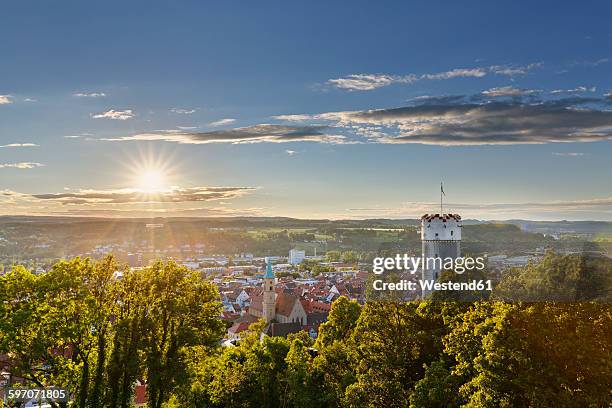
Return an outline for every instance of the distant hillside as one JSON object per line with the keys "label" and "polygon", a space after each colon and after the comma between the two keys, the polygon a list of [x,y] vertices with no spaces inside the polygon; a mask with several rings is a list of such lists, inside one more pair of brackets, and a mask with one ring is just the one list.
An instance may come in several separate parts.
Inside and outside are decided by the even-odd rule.
{"label": "distant hillside", "polygon": [[612,235],[612,222],[598,221],[556,221],[552,222],[542,221],[514,220],[508,220],[504,221],[499,221],[508,224],[518,225],[521,229],[532,232],[549,233],[578,233],[601,234],[605,234]]}

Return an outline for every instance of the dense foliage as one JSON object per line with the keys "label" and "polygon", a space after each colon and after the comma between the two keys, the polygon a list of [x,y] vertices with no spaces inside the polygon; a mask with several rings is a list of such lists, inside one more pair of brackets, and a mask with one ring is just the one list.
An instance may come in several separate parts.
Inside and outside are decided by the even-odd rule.
{"label": "dense foliage", "polygon": [[186,380],[186,368],[183,351],[191,347],[214,347],[222,333],[223,326],[217,317],[220,312],[217,289],[202,280],[199,275],[173,263],[157,263],[146,269],[134,271],[122,270],[111,257],[97,263],[78,258],[56,264],[50,272],[36,276],[20,266],[0,278],[0,355],[7,354],[10,374],[33,386],[55,385],[65,387],[74,394],[75,407],[130,407],[136,380],[147,381],[150,406],[156,408],[166,401],[174,388]]}
{"label": "dense foliage", "polygon": [[[74,392],[75,407],[130,407],[135,380],[148,382],[149,407],[162,407],[604,407],[612,402],[612,309],[609,300],[612,260],[549,254],[540,262],[508,272],[486,302],[439,298],[425,302],[372,301],[363,306],[343,297],[334,302],[327,322],[321,325],[316,342],[304,332],[284,338],[262,337],[263,321],[251,326],[250,334],[235,347],[220,347],[222,325],[216,317],[220,312],[216,289],[187,270],[171,263],[158,263],[149,268],[132,272],[123,269],[123,279],[112,278],[120,268],[111,257],[98,263],[77,259],[56,264],[51,272],[37,276],[20,267],[0,279],[0,354],[9,353],[13,372],[30,383],[62,385]],[[545,293],[557,301],[532,302],[532,293]],[[518,301],[508,302],[509,293],[518,296]],[[570,298],[554,297],[569,290]]]}

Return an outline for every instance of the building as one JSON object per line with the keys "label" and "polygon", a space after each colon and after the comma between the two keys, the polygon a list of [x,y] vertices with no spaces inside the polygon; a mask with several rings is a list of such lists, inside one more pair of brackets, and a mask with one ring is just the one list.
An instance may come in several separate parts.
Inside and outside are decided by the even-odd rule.
{"label": "building", "polygon": [[278,294],[275,288],[275,277],[273,272],[271,263],[267,263],[266,272],[263,278],[263,292],[261,296],[253,296],[249,309],[249,314],[256,317],[261,317],[268,323],[274,321],[281,324],[290,323],[298,323],[303,326],[307,323],[307,314],[298,296],[294,294],[285,292],[280,289]]}
{"label": "building", "polygon": [[292,265],[297,265],[301,263],[305,258],[305,251],[302,250],[292,249],[289,251],[288,262]]}
{"label": "building", "polygon": [[[422,252],[425,259],[425,264],[422,268],[422,281],[436,281],[442,272],[442,264],[444,259],[449,257],[454,259],[461,256],[460,246],[461,240],[461,232],[462,224],[460,215],[456,214],[426,214],[421,217],[421,230]],[[422,292],[423,299],[430,294],[431,290],[423,287]],[[436,261],[427,262],[427,258],[436,258]]]}
{"label": "building", "polygon": [[262,311],[262,316],[267,323],[271,321],[275,318],[276,298],[276,294],[274,290],[275,278],[272,268],[271,262],[268,262],[266,269],[266,273],[263,278],[263,282],[264,290],[263,294]]}

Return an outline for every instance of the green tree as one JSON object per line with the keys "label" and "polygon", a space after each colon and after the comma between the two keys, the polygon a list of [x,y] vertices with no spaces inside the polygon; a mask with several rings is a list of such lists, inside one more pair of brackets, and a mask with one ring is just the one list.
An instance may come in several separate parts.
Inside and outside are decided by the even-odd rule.
{"label": "green tree", "polygon": [[335,341],[346,341],[351,335],[357,323],[361,310],[361,306],[354,300],[349,300],[346,296],[342,296],[333,302],[326,322],[320,325],[317,340],[316,347],[323,347],[331,344]]}
{"label": "green tree", "polygon": [[148,403],[151,408],[160,408],[164,402],[168,400],[173,389],[180,383],[186,380],[185,365],[181,353],[183,348],[193,346],[212,346],[221,338],[223,325],[217,317],[221,311],[216,288],[201,279],[198,274],[172,262],[158,262],[143,271],[144,290],[147,296],[147,306],[143,341],[148,391]]}
{"label": "green tree", "polygon": [[359,258],[358,254],[353,251],[347,251],[342,253],[342,262],[349,264],[356,263],[359,259]]}
{"label": "green tree", "polygon": [[439,335],[441,328],[444,324],[440,319],[433,320],[420,308],[418,302],[409,303],[393,302],[368,302],[363,309],[353,335],[356,346],[356,375],[357,381],[348,387],[344,401],[348,406],[372,406],[401,407],[406,405],[415,384],[424,375],[424,365],[439,359],[442,351],[442,344]]}
{"label": "green tree", "polygon": [[326,258],[327,262],[339,262],[341,259],[341,253],[338,251],[333,250],[331,251],[327,251],[326,254]]}

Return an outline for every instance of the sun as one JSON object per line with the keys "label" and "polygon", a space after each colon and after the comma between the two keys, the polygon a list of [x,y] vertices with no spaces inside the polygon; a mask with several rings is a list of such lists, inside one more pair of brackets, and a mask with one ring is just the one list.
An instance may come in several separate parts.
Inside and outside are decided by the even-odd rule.
{"label": "sun", "polygon": [[137,153],[131,152],[123,159],[120,162],[125,169],[124,173],[126,177],[123,186],[133,191],[142,193],[145,196],[161,195],[161,194],[171,190],[180,176],[178,168],[179,159],[173,154],[167,154],[167,152],[150,149],[148,150],[139,150]]}
{"label": "sun", "polygon": [[166,184],[166,177],[162,169],[156,168],[145,168],[140,171],[137,177],[137,188],[145,192],[157,192],[163,190],[167,187]]}

